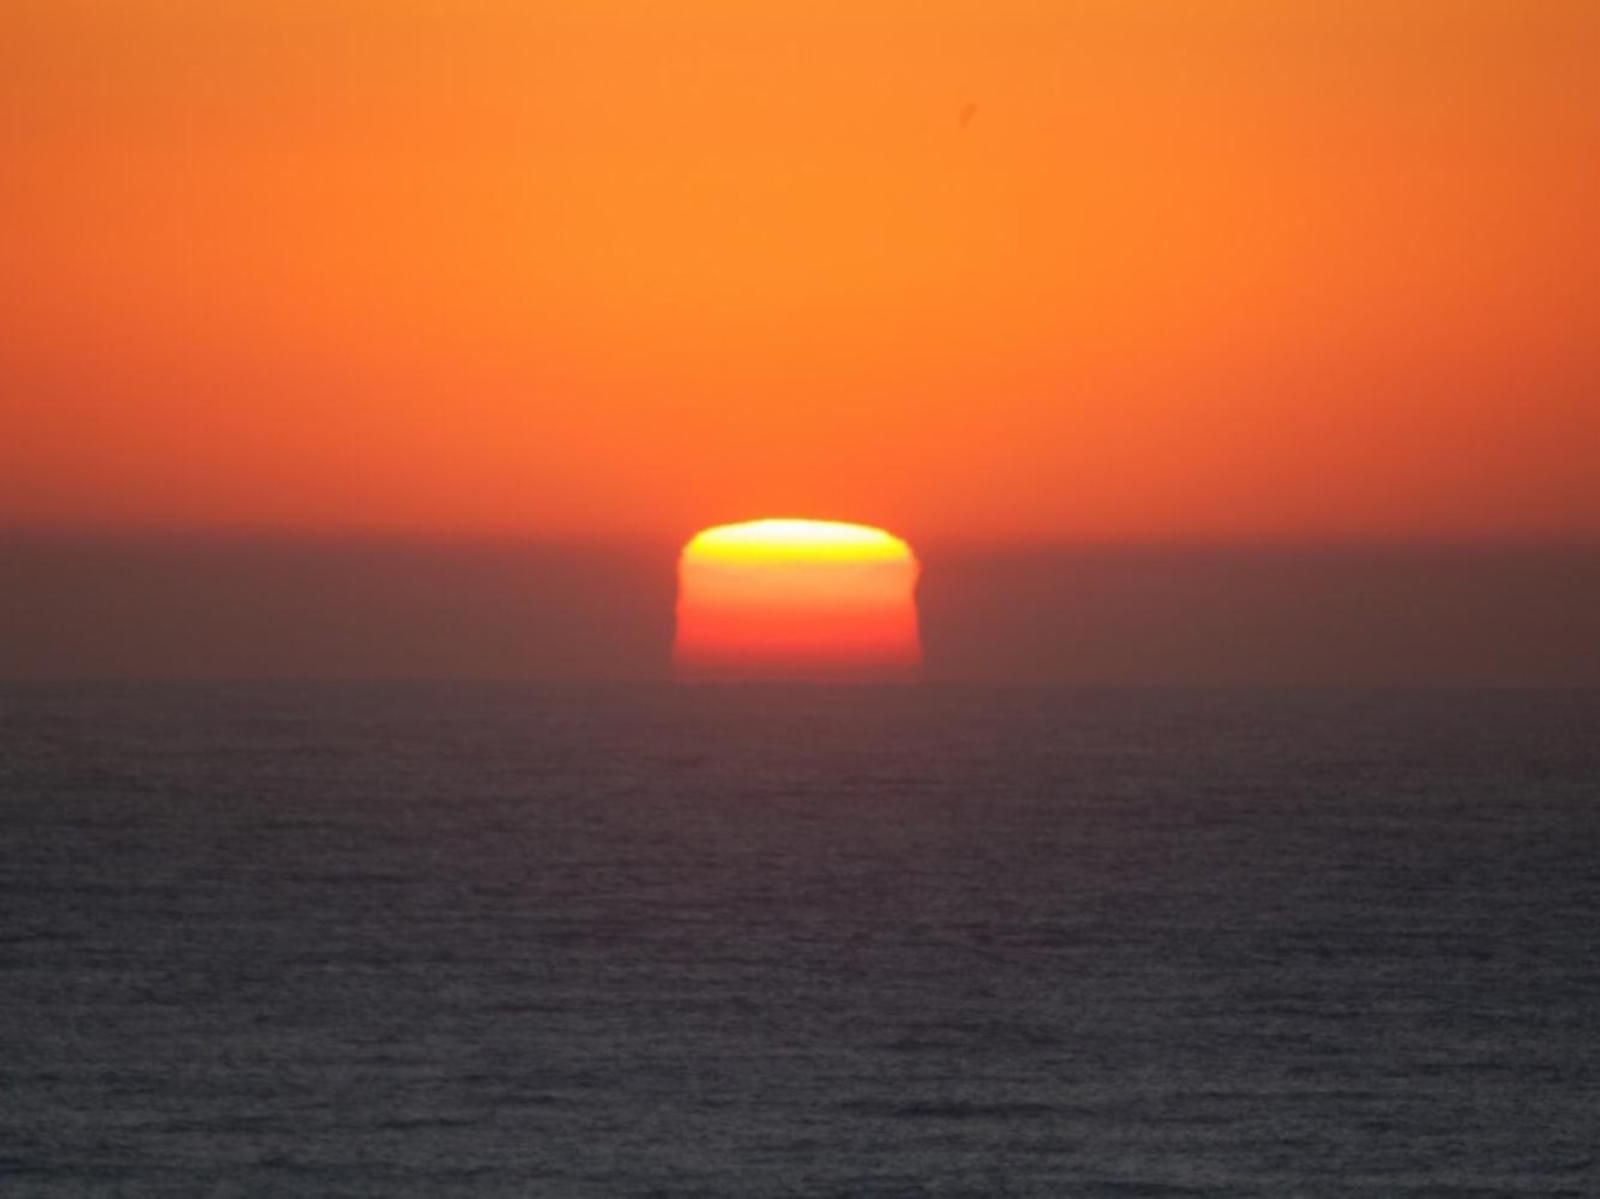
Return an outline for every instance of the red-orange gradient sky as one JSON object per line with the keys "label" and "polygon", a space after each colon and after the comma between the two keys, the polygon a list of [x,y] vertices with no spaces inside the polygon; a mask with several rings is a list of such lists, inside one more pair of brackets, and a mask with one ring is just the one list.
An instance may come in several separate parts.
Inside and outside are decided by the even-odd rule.
{"label": "red-orange gradient sky", "polygon": [[361,529],[675,539],[713,522],[788,511],[873,521],[914,539],[990,542],[1600,535],[1600,7],[1591,0],[1145,0],[581,0],[492,4],[483,0],[10,0],[0,33],[0,524]]}

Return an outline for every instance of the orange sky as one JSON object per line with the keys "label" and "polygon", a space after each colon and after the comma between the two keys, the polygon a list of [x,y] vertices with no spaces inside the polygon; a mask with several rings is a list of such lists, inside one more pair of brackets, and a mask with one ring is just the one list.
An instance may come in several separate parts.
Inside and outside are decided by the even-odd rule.
{"label": "orange sky", "polygon": [[1600,8],[1593,0],[1208,0],[676,0],[506,0],[10,0],[0,28],[0,524],[378,529],[573,537],[680,536],[702,525],[773,513],[863,519],[919,541],[1600,536]]}

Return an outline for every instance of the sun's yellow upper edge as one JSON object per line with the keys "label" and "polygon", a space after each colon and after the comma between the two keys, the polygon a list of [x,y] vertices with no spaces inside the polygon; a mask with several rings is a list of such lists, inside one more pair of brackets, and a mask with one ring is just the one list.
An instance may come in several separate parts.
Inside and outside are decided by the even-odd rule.
{"label": "sun's yellow upper edge", "polygon": [[914,559],[908,543],[880,528],[847,522],[793,518],[768,518],[711,527],[698,533],[684,547],[683,556],[746,560],[806,558],[822,561],[897,560],[908,561]]}

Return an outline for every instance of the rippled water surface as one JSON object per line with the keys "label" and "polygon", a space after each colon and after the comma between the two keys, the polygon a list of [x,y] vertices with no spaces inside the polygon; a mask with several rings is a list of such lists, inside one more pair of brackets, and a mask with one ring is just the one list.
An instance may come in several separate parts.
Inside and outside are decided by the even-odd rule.
{"label": "rippled water surface", "polygon": [[10,1195],[733,1196],[1600,1195],[1600,695],[1577,693],[1068,692],[1046,690],[461,686],[121,686],[0,689],[0,1193]]}

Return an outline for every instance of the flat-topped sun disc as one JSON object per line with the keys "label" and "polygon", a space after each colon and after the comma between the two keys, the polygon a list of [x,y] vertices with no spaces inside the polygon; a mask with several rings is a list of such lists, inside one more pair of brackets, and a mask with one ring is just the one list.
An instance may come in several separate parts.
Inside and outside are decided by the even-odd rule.
{"label": "flat-topped sun disc", "polygon": [[767,519],[708,528],[688,542],[680,556],[675,663],[678,676],[691,679],[790,678],[839,679],[899,679],[915,675],[921,656],[914,596],[920,566],[907,543],[874,526],[803,519]]}

